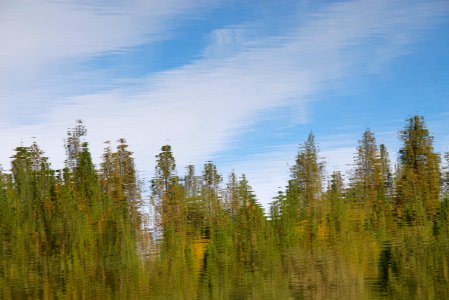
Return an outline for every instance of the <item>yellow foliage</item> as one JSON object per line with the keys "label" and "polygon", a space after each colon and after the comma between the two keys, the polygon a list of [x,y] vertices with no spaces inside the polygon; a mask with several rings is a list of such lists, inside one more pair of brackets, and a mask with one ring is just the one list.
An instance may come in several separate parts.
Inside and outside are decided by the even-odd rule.
{"label": "yellow foliage", "polygon": [[317,235],[319,240],[325,240],[327,232],[327,229],[325,224],[320,224],[318,227],[318,233]]}
{"label": "yellow foliage", "polygon": [[195,274],[199,273],[203,265],[204,255],[207,246],[209,242],[208,240],[204,239],[196,239],[192,244],[192,250],[194,258],[194,270]]}

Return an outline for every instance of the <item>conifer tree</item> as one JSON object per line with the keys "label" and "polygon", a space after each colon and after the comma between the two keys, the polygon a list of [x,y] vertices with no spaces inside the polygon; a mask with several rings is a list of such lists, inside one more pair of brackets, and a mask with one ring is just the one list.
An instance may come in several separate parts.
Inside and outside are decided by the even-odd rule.
{"label": "conifer tree", "polygon": [[356,203],[370,207],[372,205],[376,196],[376,191],[381,182],[380,166],[378,158],[378,149],[374,135],[369,129],[364,132],[362,139],[359,142],[355,162],[355,172],[354,177],[352,180],[352,184],[354,188],[355,198]]}
{"label": "conifer tree", "polygon": [[409,222],[413,222],[417,219],[421,219],[426,216],[428,219],[432,219],[436,210],[439,205],[440,193],[440,158],[433,148],[433,139],[425,125],[423,117],[417,116],[407,119],[407,124],[404,130],[400,131],[400,135],[403,145],[399,152],[399,160],[398,173],[396,179],[396,207],[398,215]]}
{"label": "conifer tree", "polygon": [[265,241],[264,232],[265,225],[263,211],[257,202],[251,187],[248,182],[245,175],[242,176],[239,182],[239,193],[240,203],[242,204],[237,217],[236,231],[234,236],[235,250],[239,260],[251,268],[255,268],[258,263],[258,259],[260,259],[260,254],[256,250],[260,248],[260,244]]}
{"label": "conifer tree", "polygon": [[184,178],[184,183],[186,191],[186,197],[189,197],[194,198],[199,196],[200,190],[201,179],[195,174],[195,166],[193,165],[188,165],[186,168],[187,172]]}
{"label": "conifer tree", "polygon": [[22,147],[24,146],[15,148],[16,152],[13,158],[12,165],[12,169],[11,169],[15,185],[18,192],[19,200],[27,206],[32,205],[34,197],[33,182],[34,177],[32,173],[31,159],[31,155],[28,147]]}
{"label": "conifer tree", "polygon": [[86,128],[81,120],[76,121],[77,125],[73,128],[68,130],[67,134],[67,138],[65,142],[65,146],[66,150],[67,158],[65,162],[67,168],[71,171],[76,167],[78,160],[79,154],[82,150],[82,142],[81,138],[87,134]]}
{"label": "conifer tree", "polygon": [[175,170],[176,166],[172,151],[170,145],[165,145],[161,147],[161,151],[156,157],[156,162],[155,175],[152,181],[152,189],[153,193],[160,197],[167,191],[169,190],[170,184],[172,180],[175,176]]}
{"label": "conifer tree", "polygon": [[88,143],[84,142],[81,147],[81,152],[79,152],[77,160],[76,165],[73,170],[73,176],[76,190],[78,194],[79,200],[82,207],[90,207],[95,206],[101,203],[103,199],[101,188],[97,173],[94,166],[88,147]]}
{"label": "conifer tree", "polygon": [[344,181],[340,171],[334,171],[331,176],[326,194],[330,205],[329,216],[330,227],[338,232],[341,230],[342,222],[343,222],[344,204],[345,198]]}
{"label": "conifer tree", "polygon": [[209,224],[210,230],[214,230],[218,223],[222,207],[221,204],[221,196],[220,185],[223,178],[218,174],[216,166],[211,162],[207,162],[204,166],[202,177],[202,202],[203,200],[205,205],[208,220],[207,223]]}
{"label": "conifer tree", "polygon": [[227,183],[225,192],[224,197],[225,207],[232,217],[235,217],[238,213],[242,205],[240,201],[239,194],[239,185],[237,175],[233,172],[232,171],[228,178],[228,183]]}
{"label": "conifer tree", "polygon": [[384,145],[379,148],[376,143],[375,135],[370,130],[366,130],[363,134],[362,138],[359,142],[355,159],[355,169],[353,178],[351,178],[351,189],[352,203],[361,208],[365,208],[365,212],[366,220],[370,226],[378,226],[381,217],[388,201],[388,193],[391,192],[391,174],[389,170],[389,162],[388,153]]}
{"label": "conifer tree", "polygon": [[184,189],[181,184],[179,179],[175,172],[176,165],[174,156],[169,145],[163,145],[161,151],[156,157],[155,175],[151,183],[152,187],[152,196],[158,213],[159,223],[165,237],[170,236],[174,238],[184,236],[185,230],[185,217],[186,213],[184,199]]}
{"label": "conifer tree", "polygon": [[284,213],[283,215],[283,210],[286,203],[285,198],[285,194],[282,190],[277,192],[279,193],[273,198],[273,200],[270,204],[270,224],[274,232],[277,239],[278,244],[281,244],[286,241],[287,231],[286,233],[287,228],[286,223],[286,217]]}
{"label": "conifer tree", "polygon": [[109,141],[107,142],[107,146],[103,155],[103,161],[101,164],[100,178],[103,190],[117,206],[121,208],[126,215],[126,219],[133,223],[135,227],[139,227],[141,222],[141,218],[139,210],[141,203],[141,196],[139,183],[136,172],[132,152],[128,151],[128,146],[125,139],[122,138],[118,140],[119,144],[117,148],[116,152],[112,152]]}
{"label": "conifer tree", "polygon": [[186,167],[186,174],[184,177],[184,183],[186,207],[186,219],[190,236],[197,238],[201,237],[203,235],[203,231],[206,225],[206,209],[200,195],[201,183],[201,178],[195,174],[195,165],[190,165]]}
{"label": "conifer tree", "polygon": [[380,164],[383,184],[381,194],[382,192],[382,196],[384,196],[387,203],[390,203],[393,197],[394,193],[394,186],[393,175],[391,169],[391,164],[388,151],[385,145],[381,144],[379,147],[380,160]]}
{"label": "conifer tree", "polygon": [[[319,162],[318,153],[318,148],[316,144],[314,135],[310,133],[307,139],[301,148],[296,158],[295,164],[291,169],[291,179],[287,188],[286,199],[286,204],[282,212],[292,216],[305,210],[307,210],[309,214],[315,210],[321,197],[322,191],[322,183],[323,163]],[[300,218],[299,214],[296,218]]]}

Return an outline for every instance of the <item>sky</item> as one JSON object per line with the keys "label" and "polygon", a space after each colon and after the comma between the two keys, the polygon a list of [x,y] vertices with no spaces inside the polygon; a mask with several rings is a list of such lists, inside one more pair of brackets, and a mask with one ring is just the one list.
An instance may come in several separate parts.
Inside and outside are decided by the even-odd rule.
{"label": "sky", "polygon": [[65,157],[64,138],[77,119],[82,119],[87,128],[87,140],[95,162],[99,164],[105,141],[125,138],[134,156],[142,180],[148,182],[154,172],[155,158],[163,144],[172,144],[179,175],[183,175],[185,165],[195,164],[199,174],[205,161],[214,161],[225,180],[230,172],[245,173],[261,204],[267,207],[273,196],[286,185],[298,149],[311,131],[315,136],[328,173],[334,170],[350,171],[358,140],[367,128],[374,132],[378,142],[387,145],[394,164],[400,145],[397,132],[405,126],[405,119],[416,114],[424,116],[438,152],[449,152],[449,0],[361,0],[357,1],[285,0],[163,0],[40,0],[0,0],[0,164],[7,170],[15,147],[36,141],[49,157],[53,167],[62,168]]}

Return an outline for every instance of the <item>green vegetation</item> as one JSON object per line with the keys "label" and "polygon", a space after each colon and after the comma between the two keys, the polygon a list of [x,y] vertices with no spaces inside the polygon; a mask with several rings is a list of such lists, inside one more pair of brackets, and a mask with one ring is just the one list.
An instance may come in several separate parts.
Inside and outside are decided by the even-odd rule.
{"label": "green vegetation", "polygon": [[99,168],[94,167],[87,143],[83,141],[86,131],[81,121],[68,134],[66,142],[67,159],[63,170],[53,170],[38,145],[16,148],[11,163],[11,170],[0,172],[0,299],[139,299],[146,298],[169,299],[269,299],[334,298],[355,299],[389,297],[403,299],[427,298],[449,299],[449,153],[444,155],[445,164],[433,148],[433,141],[422,117],[415,116],[407,120],[407,124],[400,134],[402,142],[398,163],[393,172],[386,145],[377,145],[374,133],[368,130],[363,135],[355,152],[354,167],[346,184],[341,172],[335,171],[326,179],[315,138],[312,133],[300,148],[284,191],[279,191],[271,204],[269,215],[265,215],[245,175],[230,174],[225,183],[212,162],[206,162],[200,175],[196,175],[194,166],[187,166],[184,178],[177,175],[175,159],[170,146],[164,145],[156,158],[156,167],[151,184],[151,202],[155,222],[148,222],[148,216],[143,209],[143,198],[132,155],[124,139],[119,140],[115,150],[108,141]]}

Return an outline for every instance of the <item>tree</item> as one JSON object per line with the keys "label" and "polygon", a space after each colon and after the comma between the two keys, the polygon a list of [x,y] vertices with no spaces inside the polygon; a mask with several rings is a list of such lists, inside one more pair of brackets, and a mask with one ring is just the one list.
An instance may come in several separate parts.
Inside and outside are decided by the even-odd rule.
{"label": "tree", "polygon": [[88,148],[88,143],[84,142],[81,147],[81,151],[78,155],[76,166],[73,170],[73,176],[75,185],[75,189],[77,190],[80,203],[82,207],[87,206],[88,208],[96,205],[102,202],[103,198],[97,172],[96,173],[95,167],[92,161],[91,155]]}
{"label": "tree", "polygon": [[265,222],[263,210],[258,204],[255,196],[250,185],[245,175],[242,175],[238,186],[239,198],[242,205],[237,216],[236,225],[234,233],[234,248],[236,252],[238,261],[240,261],[248,267],[253,268],[260,264],[259,259],[261,258],[261,254],[257,250],[261,248],[261,243],[265,242]]}
{"label": "tree", "polygon": [[221,195],[220,186],[222,179],[222,177],[218,174],[216,166],[211,162],[207,162],[204,166],[202,177],[202,201],[204,201],[206,209],[208,222],[211,230],[215,228],[218,222],[219,216],[222,208],[220,200]]}
{"label": "tree", "polygon": [[161,151],[156,157],[155,175],[151,183],[153,200],[156,207],[159,220],[159,225],[163,231],[164,237],[177,238],[185,235],[185,223],[184,190],[178,177],[175,173],[176,164],[170,145],[163,145]]}
{"label": "tree", "polygon": [[12,163],[12,173],[14,182],[19,198],[28,214],[28,217],[34,219],[44,217],[40,214],[50,214],[52,211],[51,197],[50,193],[53,186],[53,172],[50,171],[50,166],[46,157],[43,156],[43,152],[35,142],[30,147],[17,147]]}
{"label": "tree", "polygon": [[239,185],[237,175],[233,172],[232,171],[228,178],[228,183],[227,183],[225,192],[224,197],[225,207],[232,217],[235,217],[238,213],[242,205],[240,202],[239,193]]}
{"label": "tree", "polygon": [[440,181],[441,177],[440,168],[440,158],[433,148],[433,139],[425,125],[423,117],[417,116],[407,119],[407,124],[404,130],[400,131],[400,135],[403,145],[399,152],[399,163],[396,182],[396,209],[399,216],[409,222],[413,222],[417,219],[421,219],[425,217],[432,220],[436,210],[439,205],[440,193]]}
{"label": "tree", "polygon": [[186,197],[189,197],[194,198],[199,196],[200,191],[200,187],[201,181],[199,177],[195,175],[195,166],[193,165],[189,165],[186,167],[187,173],[184,178],[184,183],[186,191]]}
{"label": "tree", "polygon": [[365,213],[367,225],[378,227],[380,220],[384,218],[386,212],[393,193],[393,180],[390,168],[389,154],[384,144],[377,146],[375,136],[370,130],[366,130],[363,134],[362,138],[359,142],[355,159],[355,168],[354,173],[351,179],[351,185],[349,193],[353,205],[357,207],[365,209]]}
{"label": "tree", "polygon": [[67,167],[70,171],[74,169],[77,165],[79,154],[82,149],[82,142],[81,137],[86,136],[87,132],[86,128],[83,124],[82,120],[76,120],[77,125],[73,128],[68,130],[67,135],[67,139],[65,142],[65,146],[66,150],[67,158],[65,162]]}
{"label": "tree", "polygon": [[345,196],[344,181],[340,171],[334,171],[331,176],[328,188],[326,193],[330,208],[329,215],[328,219],[330,224],[331,229],[335,229],[338,233],[341,229],[343,218],[344,204]]}
{"label": "tree", "polygon": [[295,206],[301,210],[306,209],[313,211],[318,202],[321,197],[322,191],[322,174],[324,166],[318,160],[318,148],[316,144],[314,135],[310,133],[307,139],[301,148],[296,158],[295,164],[291,169],[291,178],[287,191],[287,201],[292,202],[290,206],[295,210]]}
{"label": "tree", "polygon": [[103,161],[101,165],[100,179],[103,191],[110,197],[114,203],[122,209],[127,219],[131,222],[138,228],[141,223],[141,217],[138,209],[141,207],[141,196],[140,187],[135,168],[134,161],[132,154],[128,149],[128,146],[125,139],[122,138],[118,140],[119,144],[115,153],[111,151],[110,142],[107,142],[107,146],[103,155]]}
{"label": "tree", "polygon": [[165,145],[161,147],[161,151],[156,157],[156,162],[155,175],[151,183],[152,187],[153,194],[158,197],[162,197],[165,192],[169,190],[170,184],[175,174],[176,165],[170,145]]}
{"label": "tree", "polygon": [[388,151],[385,145],[381,144],[379,147],[380,156],[379,158],[383,184],[382,189],[382,194],[385,198],[386,202],[390,203],[393,197],[394,193],[394,186],[393,175],[391,171],[391,164]]}
{"label": "tree", "polygon": [[355,167],[354,176],[351,183],[352,183],[354,190],[355,202],[369,207],[372,205],[376,197],[376,191],[381,182],[380,166],[378,158],[378,149],[374,135],[370,130],[366,130],[364,133],[362,138],[359,143],[355,160]]}
{"label": "tree", "polygon": [[206,215],[207,215],[206,207],[204,201],[202,201],[201,192],[201,186],[202,184],[201,177],[195,174],[195,165],[190,165],[186,167],[187,173],[184,178],[184,183],[186,207],[186,220],[188,227],[189,232],[189,236],[197,238],[201,238],[204,234],[204,230],[206,226],[207,219]]}

